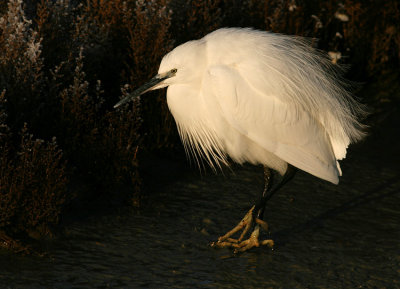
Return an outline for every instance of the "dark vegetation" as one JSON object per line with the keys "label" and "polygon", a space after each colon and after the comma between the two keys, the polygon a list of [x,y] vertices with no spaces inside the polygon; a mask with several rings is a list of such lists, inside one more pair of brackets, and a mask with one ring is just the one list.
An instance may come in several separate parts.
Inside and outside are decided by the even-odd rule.
{"label": "dark vegetation", "polygon": [[228,26],[254,27],[260,29],[312,37],[314,45],[329,52],[336,62],[350,64],[349,76],[354,80],[366,82],[390,75],[396,80],[400,63],[400,3],[396,0],[380,1],[316,1],[310,0],[298,1],[174,0],[122,0],[108,1],[104,0],[68,1],[39,0],[35,1],[10,0],[0,2],[0,240],[4,248],[24,249],[15,239],[36,238],[50,234],[64,215],[86,207],[97,200],[102,200],[103,206],[120,199],[137,205],[141,195],[138,156],[143,151],[169,152],[180,148],[174,124],[165,102],[164,92],[154,92],[143,100],[118,111],[112,110],[112,105],[121,97],[156,73],[161,57],[175,46],[188,40],[201,37],[219,27]]}

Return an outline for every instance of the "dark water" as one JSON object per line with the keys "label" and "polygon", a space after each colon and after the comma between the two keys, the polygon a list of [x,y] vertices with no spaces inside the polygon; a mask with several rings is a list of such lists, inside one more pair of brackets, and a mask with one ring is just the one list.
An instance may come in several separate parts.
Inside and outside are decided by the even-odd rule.
{"label": "dark water", "polygon": [[264,237],[274,238],[276,245],[274,250],[261,247],[235,257],[229,249],[215,249],[208,246],[209,242],[215,240],[238,222],[251,206],[262,186],[262,168],[248,166],[235,168],[233,173],[222,175],[207,174],[202,176],[195,170],[187,171],[181,165],[171,162],[156,162],[152,174],[146,177],[151,180],[151,202],[138,213],[127,210],[73,224],[68,227],[64,235],[48,244],[49,257],[20,256],[0,251],[0,288],[400,288],[400,149],[398,116],[381,124],[365,142],[352,147],[346,160],[342,162],[343,176],[338,187],[301,172],[268,203],[266,219],[270,225],[270,236],[265,232]]}

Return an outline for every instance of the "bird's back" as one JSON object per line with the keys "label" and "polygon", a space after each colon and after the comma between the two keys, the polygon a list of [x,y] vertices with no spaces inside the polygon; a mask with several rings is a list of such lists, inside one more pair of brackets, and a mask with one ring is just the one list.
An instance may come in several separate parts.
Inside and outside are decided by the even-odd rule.
{"label": "bird's back", "polygon": [[206,36],[210,65],[220,64],[232,66],[256,89],[265,93],[274,95],[283,101],[292,103],[308,112],[324,126],[332,141],[336,157],[340,159],[345,157],[345,148],[351,141],[355,141],[363,137],[362,126],[357,119],[364,114],[363,108],[352,96],[347,89],[349,85],[341,76],[340,68],[330,62],[326,55],[317,50],[312,48],[308,40],[304,38],[254,30],[245,28],[223,28],[215,31]]}

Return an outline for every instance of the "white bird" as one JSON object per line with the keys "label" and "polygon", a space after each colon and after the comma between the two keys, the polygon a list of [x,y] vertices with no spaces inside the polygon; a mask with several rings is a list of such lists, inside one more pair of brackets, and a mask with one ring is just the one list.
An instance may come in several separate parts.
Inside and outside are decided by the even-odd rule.
{"label": "white bird", "polygon": [[[337,184],[342,173],[338,161],[345,158],[348,145],[363,137],[362,124],[358,121],[364,112],[362,105],[353,99],[338,71],[325,55],[311,47],[304,38],[259,31],[246,28],[224,28],[215,31],[198,40],[190,41],[179,46],[163,57],[157,76],[115,105],[117,107],[150,90],[167,87],[167,103],[176,123],[186,151],[200,163],[200,159],[206,160],[214,169],[230,162],[260,164],[264,166],[266,184],[262,196],[236,227],[212,244],[217,247],[233,247],[238,251],[244,251],[259,245],[274,245],[272,240],[258,241],[260,227],[267,230],[267,224],[262,220],[266,201],[284,184],[292,178],[297,168],[330,182]],[[230,237],[240,229],[244,229],[238,240]],[[243,240],[250,228],[254,229],[248,240]]]}

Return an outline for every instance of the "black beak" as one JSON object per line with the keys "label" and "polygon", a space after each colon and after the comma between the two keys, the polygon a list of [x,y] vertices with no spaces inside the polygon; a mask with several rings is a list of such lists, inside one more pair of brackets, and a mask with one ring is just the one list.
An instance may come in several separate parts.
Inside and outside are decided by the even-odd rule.
{"label": "black beak", "polygon": [[166,72],[168,73],[158,74],[152,78],[146,83],[121,100],[116,104],[115,103],[114,108],[116,108],[136,98],[145,93],[157,87],[158,83],[159,84],[166,79],[172,76],[170,72]]}

